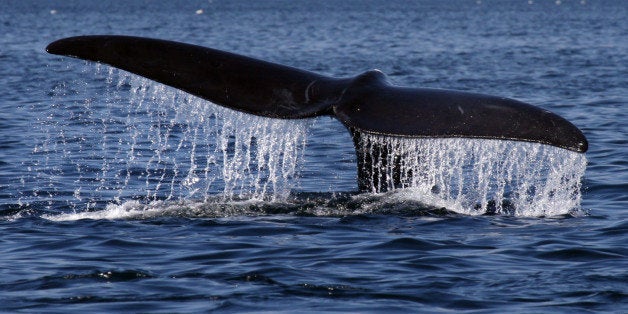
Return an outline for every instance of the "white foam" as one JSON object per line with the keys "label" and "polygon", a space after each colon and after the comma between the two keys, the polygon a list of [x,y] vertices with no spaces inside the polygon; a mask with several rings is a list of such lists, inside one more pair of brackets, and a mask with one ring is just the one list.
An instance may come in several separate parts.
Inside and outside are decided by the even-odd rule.
{"label": "white foam", "polygon": [[120,205],[112,204],[108,204],[104,210],[78,212],[55,215],[43,215],[42,218],[48,219],[54,221],[73,221],[86,219],[99,220],[127,219],[136,218],[150,214],[155,214],[163,211],[163,208],[159,206],[161,204],[155,203],[146,205],[141,203],[138,201],[128,201]]}
{"label": "white foam", "polygon": [[135,200],[122,202],[121,204],[113,203],[107,204],[104,210],[86,211],[81,211],[70,213],[42,215],[42,218],[54,221],[73,221],[86,219],[93,220],[141,219],[145,219],[162,216],[198,217],[227,218],[225,217],[259,215],[264,213],[256,210],[258,205],[266,203],[263,201],[251,199],[222,201],[217,198],[210,201],[153,201],[146,203]]}

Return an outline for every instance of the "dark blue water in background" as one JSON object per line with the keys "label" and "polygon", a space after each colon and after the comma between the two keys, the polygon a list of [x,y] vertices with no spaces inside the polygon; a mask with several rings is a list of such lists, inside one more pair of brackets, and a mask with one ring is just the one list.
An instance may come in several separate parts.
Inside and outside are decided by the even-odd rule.
{"label": "dark blue water in background", "polygon": [[[83,312],[92,311],[165,312],[235,311],[470,312],[626,312],[628,308],[628,195],[628,18],[628,4],[623,1],[401,1],[213,1],[0,1],[0,251],[0,310],[8,312]],[[147,82],[120,82],[116,73],[79,61],[45,54],[44,47],[55,39],[80,34],[122,34],[170,39],[213,47],[334,76],[350,76],[376,67],[400,85],[468,90],[518,99],[556,112],[582,129],[591,143],[583,183],[581,209],[550,217],[529,215],[468,215],[394,195],[356,195],[355,155],[348,134],[340,122],[324,117],[287,126],[308,132],[297,182],[289,199],[278,202],[224,200],[221,177],[197,200],[191,191],[167,186],[184,186],[174,170],[185,171],[182,161],[206,142],[183,124],[141,129],[142,122],[169,121],[169,111],[125,110],[138,107],[129,91],[138,85],[170,95]],[[154,177],[138,176],[107,176],[120,164],[134,174],[135,169],[116,134],[134,134],[168,131],[182,148],[165,152],[157,162],[149,139],[130,146],[155,166]],[[168,103],[158,96],[156,103]]]}

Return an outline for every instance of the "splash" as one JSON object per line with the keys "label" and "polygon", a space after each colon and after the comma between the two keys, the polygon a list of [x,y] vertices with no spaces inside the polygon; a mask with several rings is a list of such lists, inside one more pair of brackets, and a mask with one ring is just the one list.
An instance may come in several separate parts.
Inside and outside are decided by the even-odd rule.
{"label": "splash", "polygon": [[478,139],[412,139],[363,134],[358,145],[365,148],[358,157],[377,161],[373,163],[358,160],[358,164],[371,165],[370,173],[385,180],[371,180],[369,188],[373,193],[386,189],[391,192],[338,198],[328,195],[320,199],[310,196],[305,199],[289,198],[299,186],[299,171],[310,121],[302,120],[281,120],[258,117],[229,110],[171,88],[125,72],[104,66],[97,66],[95,87],[87,83],[60,84],[53,91],[53,104],[40,121],[44,136],[33,152],[34,161],[27,165],[32,176],[22,179],[25,193],[19,202],[46,203],[54,212],[74,210],[67,219],[107,219],[176,214],[214,217],[276,213],[280,207],[286,212],[319,215],[346,215],[379,212],[388,208],[428,208],[441,207],[454,212],[473,215],[489,213],[539,217],[569,214],[580,206],[582,177],[587,166],[584,155],[541,144]]}
{"label": "splash", "polygon": [[[187,197],[209,197],[219,191],[223,198],[229,200],[235,197],[255,199],[281,199],[286,197],[297,182],[298,164],[306,141],[307,123],[301,120],[280,120],[254,116],[226,109],[180,91],[122,71],[116,71],[119,76],[117,86],[130,85],[130,104],[135,107],[133,112],[127,112],[126,127],[132,135],[132,141],[127,142],[129,150],[125,171],[127,178],[136,164],[142,164],[145,168],[147,197],[158,198],[160,189],[165,185],[168,192],[167,199]],[[134,154],[135,148],[147,146],[152,153],[148,159],[137,160],[143,153]],[[146,130],[144,121],[136,121],[138,114],[149,117],[151,127]]]}
{"label": "splash", "polygon": [[97,88],[86,83],[62,84],[55,88],[50,112],[41,122],[45,137],[34,149],[35,160],[31,166],[33,194],[57,203],[61,200],[77,209],[102,206],[100,200],[119,203],[134,199],[141,199],[148,202],[157,200],[206,199],[219,195],[225,200],[237,198],[273,200],[286,198],[294,187],[298,185],[299,162],[305,145],[308,122],[300,120],[279,120],[253,116],[229,110],[177,90],[119,70],[99,65],[96,70]]}
{"label": "splash", "polygon": [[585,155],[542,144],[480,139],[442,138],[394,138],[378,135],[366,134],[360,138],[361,146],[367,148],[380,147],[381,149],[371,149],[363,153],[363,158],[376,161],[370,170],[376,177],[385,178],[381,183],[373,179],[370,189],[375,192],[382,189],[393,190],[402,188],[406,191],[394,194],[401,199],[419,199],[427,203],[465,214],[504,213],[519,216],[550,216],[566,214],[580,206],[581,194],[581,182],[586,166]]}

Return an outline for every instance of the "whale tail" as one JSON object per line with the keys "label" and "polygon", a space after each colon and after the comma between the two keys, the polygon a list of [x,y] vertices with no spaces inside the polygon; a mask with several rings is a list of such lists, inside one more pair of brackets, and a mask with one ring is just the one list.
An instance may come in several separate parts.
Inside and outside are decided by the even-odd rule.
{"label": "whale tail", "polygon": [[291,67],[275,64],[222,51],[178,42],[127,36],[80,36],[58,40],[48,45],[46,49],[49,53],[68,56],[107,64],[173,87],[223,106],[248,113],[267,117],[291,119],[296,118],[305,118],[329,113],[331,104],[336,101],[342,92],[341,80],[333,79]]}
{"label": "whale tail", "polygon": [[[390,84],[384,74],[376,70],[368,71],[352,78],[332,78],[295,68],[268,62],[205,47],[170,41],[137,37],[104,35],[71,37],[55,41],[45,48],[49,53],[104,63],[173,87],[225,107],[260,116],[285,119],[305,118],[323,115],[335,116],[352,132],[358,155],[364,150],[358,139],[362,133],[404,137],[421,137],[442,138],[447,137],[499,139],[542,143],[582,153],[588,150],[588,142],[582,132],[567,120],[546,110],[518,101],[501,97],[447,90],[398,87]],[[360,171],[360,182],[364,181],[365,174]]]}

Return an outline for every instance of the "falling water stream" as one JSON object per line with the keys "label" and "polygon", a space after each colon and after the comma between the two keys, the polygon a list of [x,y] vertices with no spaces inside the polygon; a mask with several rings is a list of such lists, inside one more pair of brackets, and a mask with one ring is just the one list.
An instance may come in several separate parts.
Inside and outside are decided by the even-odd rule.
{"label": "falling water stream", "polygon": [[[212,204],[222,204],[212,210],[214,215],[247,214],[250,204],[234,212],[225,209],[225,204],[295,202],[292,197],[299,186],[299,172],[307,142],[309,120],[283,120],[258,117],[223,108],[201,99],[126,72],[99,65],[96,69],[97,82],[93,83],[58,84],[53,91],[53,105],[39,123],[44,135],[34,149],[28,177],[23,178],[23,184],[33,186],[32,194],[21,195],[22,202],[45,201],[53,210],[55,201],[62,199],[73,214],[83,218],[120,217],[120,213],[145,213],[153,211],[205,209]],[[364,135],[364,148],[376,144],[390,152],[373,165],[373,172],[392,173],[393,160],[401,160],[401,190],[391,182],[383,182],[391,192],[381,195],[382,203],[415,201],[465,214],[495,213],[522,216],[546,216],[566,214],[579,208],[581,181],[587,163],[584,155],[540,144],[478,139],[424,139],[394,138],[377,135]],[[313,213],[347,214],[342,207],[336,205]],[[363,212],[372,207],[370,201],[358,206]],[[101,89],[106,84],[106,92],[87,91],[94,88]],[[87,66],[87,74],[93,75],[93,67]],[[369,197],[354,194],[353,199]],[[103,98],[85,96],[97,94]]]}
{"label": "falling water stream", "polygon": [[[366,134],[361,138],[363,147],[385,147],[386,156],[370,156],[371,160],[380,161],[372,165],[372,172],[380,173],[379,177],[385,177],[389,180],[381,183],[388,189],[395,189],[395,184],[392,180],[394,171],[399,171],[401,187],[409,190],[410,196],[421,199],[435,206],[441,206],[464,214],[506,213],[518,215],[544,216],[562,214],[566,209],[579,207],[581,196],[581,180],[586,167],[586,159],[584,155],[546,145],[498,140],[454,138],[436,138],[418,139],[396,138]],[[371,190],[376,191],[378,187],[371,185]],[[372,151],[366,154],[378,154]]]}
{"label": "falling water stream", "polygon": [[[196,1],[112,1],[0,0],[0,76],[3,138],[0,142],[0,279],[0,312],[76,313],[97,312],[300,312],[628,313],[628,76],[627,1],[605,0],[577,1],[358,1]],[[449,88],[516,98],[558,113],[583,131],[590,143],[586,156],[543,144],[494,140],[441,138],[412,139],[363,134],[359,147],[377,146],[378,150],[355,150],[351,132],[332,116],[301,120],[275,120],[246,115],[110,67],[46,53],[45,46],[55,39],[88,34],[120,34],[172,40],[229,51],[330,76],[349,77],[372,67],[381,69],[397,85],[424,88]],[[376,159],[372,174],[399,180],[358,181],[358,164]],[[383,147],[389,154],[377,156]]]}

